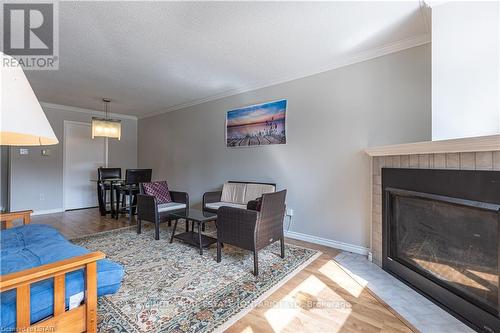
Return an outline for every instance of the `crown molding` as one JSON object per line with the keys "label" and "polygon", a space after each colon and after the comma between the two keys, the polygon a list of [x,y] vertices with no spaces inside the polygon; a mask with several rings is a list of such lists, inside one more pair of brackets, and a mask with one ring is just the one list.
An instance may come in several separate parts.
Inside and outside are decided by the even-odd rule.
{"label": "crown molding", "polygon": [[422,154],[448,153],[471,152],[500,151],[500,134],[494,135],[463,138],[420,142],[368,148],[364,151],[370,156],[392,156],[399,155]]}
{"label": "crown molding", "polygon": [[440,6],[447,3],[452,2],[449,0],[424,0],[425,3],[428,7],[433,8]]}
{"label": "crown molding", "polygon": [[431,37],[429,33],[424,34],[412,37],[365,51],[348,56],[339,58],[323,68],[313,73],[305,73],[253,86],[233,89],[213,95],[172,106],[162,110],[145,114],[137,117],[140,119],[148,118],[186,108],[212,101],[231,96],[264,88],[312,76],[343,67],[362,62],[407,49],[430,43]]}
{"label": "crown molding", "polygon": [[[40,102],[41,106],[48,109],[59,111],[65,111],[82,113],[89,114],[95,116],[105,116],[105,112],[97,110],[77,107],[65,105],[50,103],[44,102]],[[108,116],[114,118],[122,119],[137,120],[138,118],[137,116],[121,114],[119,113],[108,113]]]}

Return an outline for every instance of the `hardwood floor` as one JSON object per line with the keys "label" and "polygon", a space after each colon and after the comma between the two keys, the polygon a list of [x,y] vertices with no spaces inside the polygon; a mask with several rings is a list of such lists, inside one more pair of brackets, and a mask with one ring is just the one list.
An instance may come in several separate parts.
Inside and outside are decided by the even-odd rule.
{"label": "hardwood floor", "polygon": [[[226,332],[239,333],[276,332],[343,332],[347,333],[356,332],[409,332],[417,331],[409,326],[386,306],[354,280],[331,259],[340,251],[334,249],[305,242],[287,239],[288,243],[320,250],[323,254],[292,278],[248,313],[232,325]],[[56,228],[67,237],[71,238],[113,229],[130,226],[127,218],[122,217],[117,220],[101,217],[96,209],[88,209],[47,215],[33,216],[32,223],[48,224]]]}
{"label": "hardwood floor", "polygon": [[101,217],[97,208],[90,209],[77,210],[59,213],[35,216],[32,217],[32,223],[48,224],[60,231],[66,238],[74,238],[99,232],[111,230],[128,226],[131,226],[127,217],[121,217],[117,220],[111,219],[108,214],[107,217]]}
{"label": "hardwood floor", "polygon": [[387,306],[376,299],[369,290],[365,289],[360,285],[345,272],[331,259],[341,251],[323,246],[297,240],[287,239],[287,243],[298,245],[319,250],[323,253],[320,257],[288,281],[259,305],[229,328],[226,332],[236,333],[279,332],[343,332],[347,333],[362,332],[411,332],[416,330],[408,326],[392,312]]}

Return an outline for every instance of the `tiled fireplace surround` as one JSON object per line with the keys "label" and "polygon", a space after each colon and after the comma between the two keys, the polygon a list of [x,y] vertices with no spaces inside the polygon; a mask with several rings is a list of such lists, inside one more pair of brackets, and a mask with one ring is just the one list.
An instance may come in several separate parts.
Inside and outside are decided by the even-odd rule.
{"label": "tiled fireplace surround", "polygon": [[452,169],[475,170],[500,170],[500,151],[490,151],[486,152],[472,152],[450,153],[417,154],[390,156],[372,156],[372,216],[371,249],[374,263],[381,266],[382,258],[382,203],[381,168],[407,168],[430,169]]}

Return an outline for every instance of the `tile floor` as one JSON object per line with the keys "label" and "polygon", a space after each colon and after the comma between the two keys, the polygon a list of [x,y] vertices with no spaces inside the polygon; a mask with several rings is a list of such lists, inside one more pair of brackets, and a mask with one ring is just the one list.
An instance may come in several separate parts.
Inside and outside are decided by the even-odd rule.
{"label": "tile floor", "polygon": [[452,332],[456,333],[475,332],[473,330],[429,300],[412,289],[391,275],[384,271],[378,266],[372,263],[364,256],[347,252],[342,252],[333,259],[353,278],[359,283],[371,290],[378,297],[404,318],[412,325],[422,333],[435,333]]}

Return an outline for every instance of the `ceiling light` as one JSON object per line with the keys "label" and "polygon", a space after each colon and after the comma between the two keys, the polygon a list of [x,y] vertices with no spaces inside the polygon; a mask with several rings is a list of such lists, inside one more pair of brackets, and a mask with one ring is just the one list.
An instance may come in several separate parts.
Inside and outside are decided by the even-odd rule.
{"label": "ceiling light", "polygon": [[112,100],[105,98],[102,99],[105,104],[105,118],[92,117],[92,138],[98,137],[102,137],[115,138],[119,140],[121,139],[121,120],[113,119],[108,119],[109,104]]}

